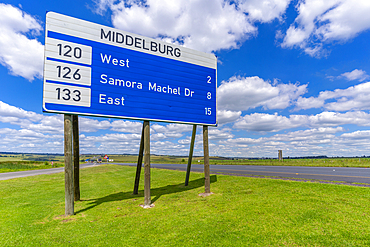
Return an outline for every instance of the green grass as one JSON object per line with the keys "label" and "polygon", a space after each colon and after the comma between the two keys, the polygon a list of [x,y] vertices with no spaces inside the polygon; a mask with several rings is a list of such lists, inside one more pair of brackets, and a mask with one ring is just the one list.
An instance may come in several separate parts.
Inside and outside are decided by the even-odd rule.
{"label": "green grass", "polygon": [[0,162],[5,161],[22,161],[23,159],[24,158],[20,155],[0,155]]}
{"label": "green grass", "polygon": [[64,160],[64,156],[62,155],[41,154],[0,154],[0,162],[3,161],[45,161],[52,162],[50,161],[59,162],[63,162]]}
{"label": "green grass", "polygon": [[[336,158],[314,159],[285,159],[282,161],[275,159],[258,159],[260,160],[252,159],[227,159],[220,157],[210,157],[210,164],[215,165],[257,165],[280,166],[305,166],[328,167],[363,167],[370,168],[370,158]],[[57,166],[63,166],[64,160],[64,156],[60,155],[36,154],[23,154],[11,155],[0,155],[0,163],[4,162],[13,161],[11,162],[20,161],[32,162],[36,164],[47,162],[51,165],[51,160],[61,165]],[[151,163],[178,164],[187,164],[188,158],[184,157],[165,155],[161,156],[157,155],[151,155]],[[125,163],[137,163],[137,155],[112,155],[108,154],[109,158],[114,160],[114,162]],[[1,170],[0,166],[0,173],[4,172],[26,170],[28,169],[27,165],[22,169],[19,165],[18,168],[8,166],[6,170]],[[203,165],[203,157],[193,157],[192,165]],[[98,157],[101,155],[81,155],[80,158],[81,162],[92,157]],[[51,168],[47,166],[39,166],[37,169]],[[106,163],[105,159],[102,163]],[[23,164],[29,164],[28,162]]]}
{"label": "green grass", "polygon": [[61,167],[65,164],[53,162],[53,166],[51,162],[50,162],[24,161],[0,161],[0,173],[10,172],[21,171],[30,170],[43,169],[47,169],[57,167]]}
{"label": "green grass", "polygon": [[143,201],[143,181],[141,181],[139,195],[132,195],[135,168],[110,165],[81,169],[81,195],[82,201],[75,203],[75,216],[64,217],[64,173],[0,181],[0,246],[370,246],[370,189],[365,187],[265,179],[216,175],[211,176],[211,190],[214,194],[208,197],[199,197],[198,194],[204,192],[204,183],[203,174],[192,173],[188,188],[183,185],[185,172],[152,169],[151,179],[152,187],[152,197],[155,207],[151,209],[144,209],[139,206]]}

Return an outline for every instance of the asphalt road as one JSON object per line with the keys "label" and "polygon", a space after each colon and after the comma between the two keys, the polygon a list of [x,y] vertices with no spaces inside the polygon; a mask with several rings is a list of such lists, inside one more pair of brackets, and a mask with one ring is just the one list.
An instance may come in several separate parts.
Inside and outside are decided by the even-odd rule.
{"label": "asphalt road", "polygon": [[[241,165],[210,165],[210,170],[212,174],[244,175],[253,175],[270,176],[286,178],[308,179],[317,180],[322,180],[343,182],[350,183],[370,183],[370,168],[327,167],[308,167],[286,166],[255,166],[247,165],[249,166]],[[187,164],[151,164],[151,167],[163,169],[169,169],[186,171]],[[191,171],[198,172],[203,172],[203,165],[193,164]],[[122,163],[114,163],[120,165],[136,166],[136,164]]]}
{"label": "asphalt road", "polygon": [[[15,172],[1,173],[0,174],[0,180],[5,180],[22,177],[33,176],[37,175],[50,174],[55,173],[64,172],[64,167],[62,167],[58,168],[45,169],[37,170],[32,170]],[[89,163],[85,164],[81,164],[80,167],[81,168],[90,167],[95,166],[95,164]]]}
{"label": "asphalt road", "polygon": [[[266,166],[222,165],[210,165],[211,174],[245,175],[254,175],[269,176],[287,178],[322,180],[343,182],[350,183],[370,183],[370,168],[360,168],[334,167],[336,168],[328,167],[308,167],[286,166]],[[20,177],[30,176],[63,172],[65,168],[53,168],[51,169],[35,170],[27,171],[4,173],[0,173],[0,180],[5,180]],[[186,171],[187,164],[151,164],[153,168],[178,170],[182,171]],[[203,172],[203,165],[193,164],[191,171],[194,172]],[[112,163],[110,164],[133,166],[137,165],[133,163]],[[87,164],[81,164],[81,168],[94,166],[94,164],[89,163]]]}

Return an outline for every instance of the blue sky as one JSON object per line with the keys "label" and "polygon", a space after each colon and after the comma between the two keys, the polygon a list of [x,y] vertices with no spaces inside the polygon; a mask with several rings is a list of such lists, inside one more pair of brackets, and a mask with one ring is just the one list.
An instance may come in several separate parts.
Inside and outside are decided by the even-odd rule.
{"label": "blue sky", "polygon": [[[0,103],[0,152],[28,152],[63,153],[63,115],[42,113],[42,86],[45,16],[48,10],[165,41],[180,44],[193,49],[215,54],[218,58],[218,128],[210,128],[210,154],[222,156],[255,157],[277,157],[277,150],[282,149],[284,156],[355,156],[370,155],[370,117],[370,47],[368,43],[370,39],[370,2],[366,0],[312,0],[300,1],[278,0],[238,0],[234,1],[214,0],[172,0],[122,1],[104,0],[22,1],[1,1],[0,6],[0,74],[1,78]],[[142,122],[119,119],[80,117],[80,133],[81,153],[138,153]],[[151,152],[155,154],[188,155],[192,126],[151,122]],[[195,155],[202,155],[202,143],[201,128],[198,127]]]}

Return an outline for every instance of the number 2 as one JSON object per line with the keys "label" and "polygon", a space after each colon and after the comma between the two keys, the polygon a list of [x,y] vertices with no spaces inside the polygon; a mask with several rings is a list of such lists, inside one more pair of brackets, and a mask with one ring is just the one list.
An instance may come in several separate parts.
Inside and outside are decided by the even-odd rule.
{"label": "number 2", "polygon": [[207,80],[208,78],[207,83],[211,83],[211,78],[212,80],[211,76],[207,76]]}

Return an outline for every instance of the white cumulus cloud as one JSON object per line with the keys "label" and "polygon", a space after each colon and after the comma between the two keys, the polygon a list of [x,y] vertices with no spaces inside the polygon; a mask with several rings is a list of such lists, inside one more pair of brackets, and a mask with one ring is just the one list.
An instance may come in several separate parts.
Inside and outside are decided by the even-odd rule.
{"label": "white cumulus cloud", "polygon": [[262,106],[266,109],[282,109],[286,108],[294,103],[296,99],[306,92],[307,85],[289,84],[273,84],[258,77],[235,77],[235,76],[226,81],[222,81],[218,89],[218,106],[220,110],[237,111],[242,111],[257,107]]}
{"label": "white cumulus cloud", "polygon": [[238,7],[244,11],[242,12],[248,13],[249,17],[253,19],[253,20],[257,20],[263,22],[269,22],[275,19],[276,18],[281,18],[282,13],[284,13],[286,9],[291,1],[292,0],[246,0],[248,1],[242,0],[238,0],[240,1],[236,1],[239,3]]}
{"label": "white cumulus cloud", "polygon": [[29,38],[30,37],[39,35],[42,30],[42,28],[38,20],[18,8],[8,4],[0,3],[0,63],[8,68],[13,75],[20,76],[25,78],[31,81],[35,78],[39,78],[42,76],[44,48],[42,44],[35,39]]}
{"label": "white cumulus cloud", "polygon": [[223,124],[231,122],[233,122],[239,118],[241,116],[242,112],[240,111],[221,110],[220,110],[218,110],[217,114],[218,124]]}
{"label": "white cumulus cloud", "polygon": [[323,126],[338,126],[347,124],[351,124],[359,126],[370,126],[370,114],[365,112],[359,111],[353,111],[343,113],[337,112],[330,112],[326,111],[319,114],[310,116],[308,117],[309,121],[309,125],[314,127]]}
{"label": "white cumulus cloud", "polygon": [[300,0],[296,7],[298,15],[294,22],[286,32],[282,45],[282,47],[286,47],[290,48],[294,47],[298,47],[302,49],[308,54],[312,56],[321,56],[325,51],[323,47],[327,42],[340,41],[344,42],[353,38],[363,31],[370,29],[370,15],[368,14],[370,10],[370,1],[366,0]]}
{"label": "white cumulus cloud", "polygon": [[370,130],[365,130],[363,131],[357,131],[349,133],[345,133],[340,136],[347,139],[348,139],[352,141],[356,140],[365,139],[367,141],[370,137]]}
{"label": "white cumulus cloud", "polygon": [[210,52],[222,49],[237,48],[241,42],[250,36],[255,35],[257,30],[253,22],[268,22],[276,19],[280,19],[285,12],[290,0],[266,0],[262,1],[254,0],[239,0],[234,2],[223,0],[149,0],[143,1],[128,0],[124,1],[106,0],[97,0],[97,12],[101,13],[105,11],[109,8],[112,12],[112,22],[115,27],[124,30],[156,38],[159,38],[169,42],[180,43],[187,47],[206,52]]}
{"label": "white cumulus cloud", "polygon": [[27,111],[18,107],[16,107],[0,101],[0,122],[6,122],[13,123],[20,122],[20,120],[27,120],[32,122],[41,120],[44,117],[40,114],[38,114],[34,112]]}
{"label": "white cumulus cloud", "polygon": [[341,77],[343,77],[347,79],[348,81],[359,80],[361,82],[369,78],[369,77],[365,71],[356,69],[355,70],[341,74]]}
{"label": "white cumulus cloud", "polygon": [[234,128],[252,131],[269,132],[276,132],[285,129],[289,129],[301,126],[308,123],[308,118],[304,115],[292,115],[288,117],[282,116],[277,114],[253,113],[254,114],[247,115],[237,120],[234,125]]}
{"label": "white cumulus cloud", "polygon": [[320,93],[318,97],[303,98],[303,97],[298,98],[296,105],[297,109],[305,109],[318,108],[322,107],[330,111],[334,111],[369,110],[370,108],[370,101],[368,100],[370,96],[370,82],[366,82],[353,86],[349,87],[346,89],[336,89],[333,91],[324,91]]}
{"label": "white cumulus cloud", "polygon": [[212,140],[216,140],[229,139],[234,137],[234,135],[230,133],[232,130],[228,128],[220,129],[211,128],[209,131],[209,139]]}
{"label": "white cumulus cloud", "polygon": [[141,133],[142,127],[143,124],[141,122],[137,122],[121,120],[116,120],[111,123],[111,130],[114,131],[118,132],[137,133]]}

